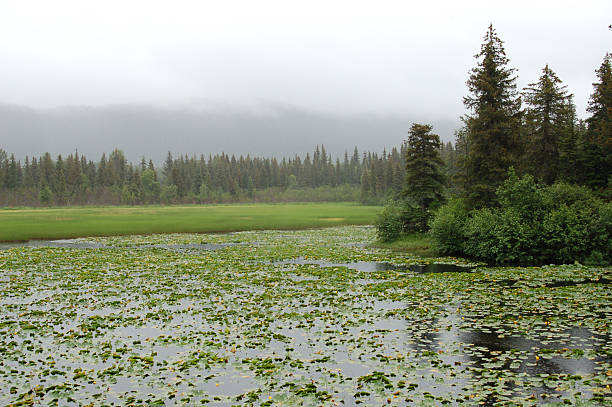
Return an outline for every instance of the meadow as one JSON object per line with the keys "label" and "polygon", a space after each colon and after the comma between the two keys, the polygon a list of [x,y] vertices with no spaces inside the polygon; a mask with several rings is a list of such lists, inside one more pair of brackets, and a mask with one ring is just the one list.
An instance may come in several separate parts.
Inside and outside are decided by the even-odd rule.
{"label": "meadow", "polygon": [[584,405],[609,405],[612,401],[611,269],[570,265],[535,267],[488,267],[453,258],[425,258],[368,246],[375,238],[374,228],[363,225],[292,231],[249,231],[221,234],[179,234],[96,237],[29,246],[3,246],[0,255],[0,405],[215,405],[335,406],[340,405]]}
{"label": "meadow", "polygon": [[93,236],[190,232],[195,233],[274,229],[298,229],[344,225],[356,225],[371,224],[380,208],[375,206],[365,206],[352,203],[306,203],[302,204],[256,204],[168,206],[79,207],[42,209],[38,208],[8,209],[0,210],[0,241],[24,241],[32,239],[56,239]]}

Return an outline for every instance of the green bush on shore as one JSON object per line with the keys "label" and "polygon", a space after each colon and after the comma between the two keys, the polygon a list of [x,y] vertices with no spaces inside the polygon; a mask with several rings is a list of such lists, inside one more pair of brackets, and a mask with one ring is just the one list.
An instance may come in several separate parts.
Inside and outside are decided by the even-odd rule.
{"label": "green bush on shore", "polygon": [[519,178],[511,169],[508,179],[496,190],[499,206],[480,209],[469,212],[461,201],[453,200],[439,210],[431,223],[431,232],[437,252],[443,255],[463,255],[493,264],[510,264],[527,265],[572,263],[576,261],[588,264],[609,264],[612,257],[612,204],[598,198],[587,188],[559,183],[551,186],[539,186],[530,174]]}
{"label": "green bush on shore", "polygon": [[422,233],[427,231],[430,212],[404,201],[393,201],[386,205],[384,209],[378,216],[375,223],[377,231],[377,238],[382,242],[391,242],[401,237],[417,233]]}

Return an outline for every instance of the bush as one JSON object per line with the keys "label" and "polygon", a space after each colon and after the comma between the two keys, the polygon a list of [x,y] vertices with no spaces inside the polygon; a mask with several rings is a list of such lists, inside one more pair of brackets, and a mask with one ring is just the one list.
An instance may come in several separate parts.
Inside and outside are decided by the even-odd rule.
{"label": "bush", "polygon": [[468,256],[478,258],[492,264],[538,264],[538,244],[539,226],[525,217],[523,212],[515,208],[485,208],[474,213],[467,223],[465,229],[466,240],[465,245],[465,252]]}
{"label": "bush", "polygon": [[612,204],[603,202],[591,191],[585,188],[561,184],[543,187],[536,184],[532,176],[517,177],[511,169],[508,179],[497,189],[498,207],[475,210],[470,213],[457,201],[451,202],[439,210],[432,222],[432,236],[440,254],[461,254],[495,264],[509,264],[532,265],[552,263],[572,263],[576,261],[593,264],[609,264],[612,258]]}
{"label": "bush", "polygon": [[387,242],[395,240],[399,238],[403,231],[403,222],[401,216],[401,207],[396,203],[391,203],[393,204],[386,205],[381,213],[377,217],[375,224],[378,239],[383,242]]}
{"label": "bush", "polygon": [[397,239],[404,235],[427,231],[428,224],[430,217],[429,212],[406,202],[398,201],[391,201],[378,216],[375,223],[378,239],[383,242],[389,242]]}
{"label": "bush", "polygon": [[441,255],[457,255],[463,253],[464,231],[465,224],[468,218],[468,211],[465,202],[461,199],[455,199],[448,202],[438,210],[431,222],[430,228],[430,232],[434,240],[434,244],[436,252]]}

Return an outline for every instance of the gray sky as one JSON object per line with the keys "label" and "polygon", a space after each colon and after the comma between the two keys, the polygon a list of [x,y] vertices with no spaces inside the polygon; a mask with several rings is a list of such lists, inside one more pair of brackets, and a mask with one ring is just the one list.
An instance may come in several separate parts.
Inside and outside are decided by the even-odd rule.
{"label": "gray sky", "polygon": [[536,80],[547,62],[574,94],[579,116],[583,116],[595,77],[594,70],[600,66],[606,51],[612,51],[612,1],[418,1],[265,1],[161,1],[147,0],[61,1],[0,0],[0,103],[45,108],[74,105],[140,104],[172,107],[207,107],[241,109],[264,114],[277,104],[342,116],[361,114],[420,117],[424,120],[457,120],[465,111],[461,99],[466,93],[465,82],[490,21],[505,44],[511,67],[517,68],[520,88]]}

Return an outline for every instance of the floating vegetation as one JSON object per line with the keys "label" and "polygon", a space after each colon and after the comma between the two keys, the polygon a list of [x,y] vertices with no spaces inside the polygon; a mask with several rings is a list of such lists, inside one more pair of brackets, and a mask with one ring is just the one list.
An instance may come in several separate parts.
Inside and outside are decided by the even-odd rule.
{"label": "floating vegetation", "polygon": [[80,239],[53,245],[14,245],[0,250],[0,405],[222,405],[478,405],[560,405],[564,404],[599,405],[612,403],[611,269],[575,265],[528,268],[467,267],[459,258],[422,259],[365,246],[375,235],[370,227],[344,227],[304,231],[267,231],[209,235],[160,235]]}

